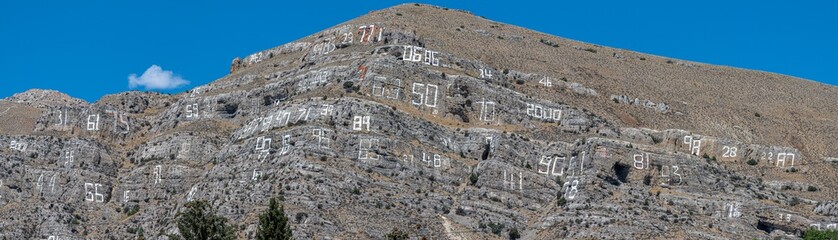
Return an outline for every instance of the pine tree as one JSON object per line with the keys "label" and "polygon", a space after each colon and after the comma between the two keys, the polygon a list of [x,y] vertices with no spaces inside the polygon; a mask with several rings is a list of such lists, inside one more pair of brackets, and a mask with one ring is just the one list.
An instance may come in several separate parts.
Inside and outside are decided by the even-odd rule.
{"label": "pine tree", "polygon": [[227,219],[214,213],[208,203],[198,200],[186,204],[187,210],[178,214],[177,226],[183,239],[188,240],[227,240],[235,239],[235,227],[227,225]]}
{"label": "pine tree", "polygon": [[256,239],[261,240],[283,240],[292,239],[292,232],[287,217],[284,212],[284,207],[278,205],[276,198],[271,198],[270,200],[269,207],[266,212],[259,215],[259,225],[256,234]]}

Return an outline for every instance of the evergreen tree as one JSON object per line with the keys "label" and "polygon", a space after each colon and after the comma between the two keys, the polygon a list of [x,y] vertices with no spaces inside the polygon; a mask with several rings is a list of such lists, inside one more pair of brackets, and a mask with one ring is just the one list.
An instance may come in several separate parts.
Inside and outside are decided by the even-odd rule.
{"label": "evergreen tree", "polygon": [[266,212],[259,215],[259,225],[256,234],[256,239],[261,240],[283,240],[292,239],[292,232],[286,216],[284,212],[284,207],[278,205],[276,198],[271,198],[270,200],[269,207]]}
{"label": "evergreen tree", "polygon": [[187,210],[178,214],[177,226],[183,239],[188,240],[228,240],[235,239],[235,227],[227,225],[227,219],[214,213],[208,203],[198,200],[186,204]]}

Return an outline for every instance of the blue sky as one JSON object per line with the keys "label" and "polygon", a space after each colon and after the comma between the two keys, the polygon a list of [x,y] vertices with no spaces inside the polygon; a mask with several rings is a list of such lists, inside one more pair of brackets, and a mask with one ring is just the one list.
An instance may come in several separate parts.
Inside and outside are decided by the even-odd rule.
{"label": "blue sky", "polygon": [[[55,89],[92,102],[104,95],[129,90],[129,75],[134,74],[134,90],[145,90],[144,86],[155,86],[168,93],[180,92],[227,75],[232,58],[286,43],[375,10],[402,3],[398,1],[225,1],[204,0],[200,1],[0,1],[0,99],[32,88]],[[838,85],[838,74],[835,70],[838,57],[837,4],[828,2],[784,1],[569,1],[413,1],[469,11],[490,19],[576,40],[675,58],[779,73]],[[153,85],[158,76],[180,78],[181,84]]]}

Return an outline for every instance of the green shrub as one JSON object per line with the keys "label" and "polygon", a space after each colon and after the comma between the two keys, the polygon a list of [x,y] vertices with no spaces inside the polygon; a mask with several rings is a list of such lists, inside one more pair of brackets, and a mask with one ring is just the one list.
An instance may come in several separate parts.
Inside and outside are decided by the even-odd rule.
{"label": "green shrub", "polygon": [[819,230],[812,228],[811,228],[805,232],[803,239],[806,240],[833,240],[838,239],[838,230]]}
{"label": "green shrub", "polygon": [[505,227],[503,223],[496,223],[490,222],[488,225],[488,226],[491,230],[491,232],[497,235],[501,235],[500,234],[503,230]]}
{"label": "green shrub", "polygon": [[475,173],[471,173],[469,177],[469,179],[471,183],[471,185],[475,185],[477,182],[479,178],[480,177],[476,174]]}
{"label": "green shrub", "polygon": [[521,237],[519,232],[518,232],[517,228],[512,228],[509,232],[509,239],[512,240],[516,240],[520,238]]}
{"label": "green shrub", "polygon": [[758,162],[757,161],[753,159],[749,159],[747,162],[747,164],[752,166],[757,165]]}
{"label": "green shrub", "polygon": [[347,81],[343,83],[343,88],[348,91],[351,91],[353,88],[354,82],[350,81]]}
{"label": "green shrub", "polygon": [[126,206],[124,210],[127,216],[131,216],[135,214],[139,211],[139,205],[136,205],[132,206]]}
{"label": "green shrub", "polygon": [[562,207],[566,205],[567,201],[563,196],[560,196],[557,201],[557,206]]}

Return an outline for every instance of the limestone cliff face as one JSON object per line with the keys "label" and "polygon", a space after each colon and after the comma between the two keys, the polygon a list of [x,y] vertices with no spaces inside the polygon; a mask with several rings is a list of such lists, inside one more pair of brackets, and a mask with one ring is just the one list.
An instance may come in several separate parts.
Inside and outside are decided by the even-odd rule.
{"label": "limestone cliff face", "polygon": [[106,96],[92,104],[53,91],[33,90],[0,101],[0,238],[14,239],[132,239],[140,232],[148,239],[166,239],[177,232],[174,218],[188,200],[206,200],[238,226],[240,239],[252,238],[260,214],[271,196],[282,196],[295,236],[301,239],[380,239],[397,227],[416,239],[502,239],[515,228],[525,239],[631,239],[668,238],[704,239],[797,238],[809,227],[834,228],[837,221],[835,163],[838,128],[838,88],[779,75],[667,59],[563,39],[483,19],[461,11],[412,4],[376,11],[305,38],[232,61],[230,75],[178,95],[130,92]]}

